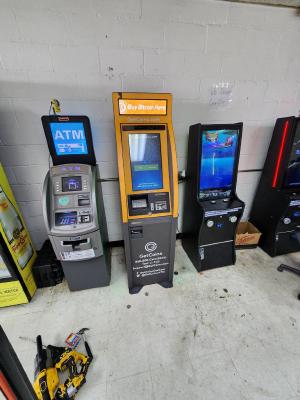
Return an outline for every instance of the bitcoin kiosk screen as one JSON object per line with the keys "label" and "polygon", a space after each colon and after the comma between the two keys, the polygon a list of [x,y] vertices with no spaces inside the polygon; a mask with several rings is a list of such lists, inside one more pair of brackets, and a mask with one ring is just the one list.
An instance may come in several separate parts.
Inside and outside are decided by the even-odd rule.
{"label": "bitcoin kiosk screen", "polygon": [[163,187],[162,164],[161,153],[160,134],[140,134],[130,133],[128,137],[130,154],[130,159],[132,183],[132,190],[135,191],[147,190],[162,189]]}

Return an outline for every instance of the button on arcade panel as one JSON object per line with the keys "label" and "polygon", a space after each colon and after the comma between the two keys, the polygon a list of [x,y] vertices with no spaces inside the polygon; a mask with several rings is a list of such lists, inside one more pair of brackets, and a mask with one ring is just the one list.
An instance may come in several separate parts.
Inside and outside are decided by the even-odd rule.
{"label": "button on arcade panel", "polygon": [[240,201],[236,201],[235,199],[227,198],[223,199],[213,200],[202,202],[204,206],[204,222],[203,231],[207,232],[206,237],[207,242],[214,240],[216,241],[227,240],[235,233],[236,225],[243,210],[243,208]]}
{"label": "button on arcade panel", "polygon": [[296,200],[292,200],[289,205],[289,206],[284,214],[281,219],[279,223],[278,229],[279,231],[284,230],[296,228],[296,227],[300,226],[300,200],[298,199]]}
{"label": "button on arcade panel", "polygon": [[157,193],[150,193],[138,195],[129,195],[128,198],[129,215],[132,216],[152,214],[157,214],[166,213],[170,211],[170,207],[169,194],[168,192],[161,192]]}

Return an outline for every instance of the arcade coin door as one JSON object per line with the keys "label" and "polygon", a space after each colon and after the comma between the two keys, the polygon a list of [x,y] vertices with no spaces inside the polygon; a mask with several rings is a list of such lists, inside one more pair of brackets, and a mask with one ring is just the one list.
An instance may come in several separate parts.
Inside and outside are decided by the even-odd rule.
{"label": "arcade coin door", "polygon": [[136,293],[145,285],[158,283],[164,287],[172,287],[177,222],[178,214],[178,191],[176,150],[171,118],[172,108],[172,98],[170,94],[128,93],[113,93],[113,97],[120,189],[123,229],[129,289],[130,293]]}

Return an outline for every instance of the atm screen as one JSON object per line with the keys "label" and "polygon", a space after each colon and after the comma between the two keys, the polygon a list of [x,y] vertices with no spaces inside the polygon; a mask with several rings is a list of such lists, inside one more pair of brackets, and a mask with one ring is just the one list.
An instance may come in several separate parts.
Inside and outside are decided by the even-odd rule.
{"label": "atm screen", "polygon": [[[231,190],[234,172],[235,160],[237,148],[238,136],[238,130],[222,129],[224,130],[208,130],[202,132],[202,152],[199,178],[200,192],[206,191],[209,192],[225,190],[224,191]],[[206,197],[205,193],[202,197]]]}
{"label": "atm screen", "polygon": [[135,191],[163,189],[162,165],[161,152],[160,137],[160,133],[148,134],[137,134],[129,133],[129,144],[131,168],[132,184],[132,190]]}
{"label": "atm screen", "polygon": [[81,191],[82,189],[82,180],[81,176],[72,176],[70,177],[62,177],[62,192],[68,192],[77,191]]}
{"label": "atm screen", "polygon": [[300,187],[300,122],[298,122],[295,135],[293,144],[289,160],[288,167],[286,171],[285,181],[284,186],[288,188],[299,187]]}
{"label": "atm screen", "polygon": [[77,223],[77,213],[76,211],[72,212],[74,211],[70,212],[66,212],[56,213],[55,216],[55,225],[58,226],[72,225]]}
{"label": "atm screen", "polygon": [[88,151],[84,126],[83,122],[50,122],[50,127],[54,145],[57,157],[58,156],[83,155],[88,154]]}

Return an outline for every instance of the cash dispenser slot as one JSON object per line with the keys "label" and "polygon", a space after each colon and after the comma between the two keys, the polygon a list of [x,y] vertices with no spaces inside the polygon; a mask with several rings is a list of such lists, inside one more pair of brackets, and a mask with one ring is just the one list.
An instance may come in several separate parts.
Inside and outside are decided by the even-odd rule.
{"label": "cash dispenser slot", "polygon": [[90,200],[89,195],[79,195],[78,198],[78,206],[86,206],[90,205]]}
{"label": "cash dispenser slot", "polygon": [[136,226],[134,227],[130,227],[130,235],[132,239],[136,239],[144,237],[143,236],[143,227],[141,226]]}
{"label": "cash dispenser slot", "polygon": [[142,195],[130,195],[129,198],[129,214],[132,215],[143,215],[148,214],[149,210],[149,202],[147,193]]}
{"label": "cash dispenser slot", "polygon": [[67,247],[70,250],[77,251],[82,250],[86,250],[91,248],[90,238],[86,238],[84,239],[74,240],[70,240],[62,241],[61,244],[63,247]]}

